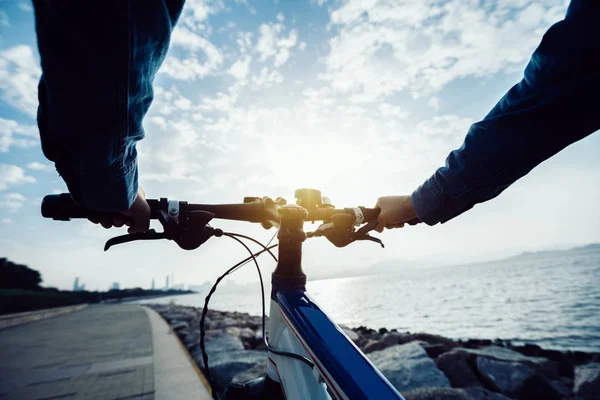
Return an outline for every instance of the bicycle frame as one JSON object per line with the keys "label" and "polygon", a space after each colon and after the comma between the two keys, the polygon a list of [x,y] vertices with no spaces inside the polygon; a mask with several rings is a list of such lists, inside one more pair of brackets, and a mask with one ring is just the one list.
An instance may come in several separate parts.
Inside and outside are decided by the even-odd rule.
{"label": "bicycle frame", "polygon": [[286,399],[290,400],[313,399],[319,400],[332,398],[328,392],[327,387],[336,399],[404,399],[390,383],[343,332],[320,308],[308,295],[303,285],[291,287],[274,276],[270,306],[269,337],[270,346],[279,350],[303,355],[315,362],[313,370],[306,364],[298,360],[269,352],[267,372],[269,378],[280,383]]}

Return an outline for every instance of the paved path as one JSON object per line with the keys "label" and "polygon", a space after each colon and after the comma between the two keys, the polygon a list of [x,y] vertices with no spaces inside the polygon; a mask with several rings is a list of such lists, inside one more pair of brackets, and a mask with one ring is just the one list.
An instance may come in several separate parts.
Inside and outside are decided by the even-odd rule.
{"label": "paved path", "polygon": [[[137,305],[95,305],[83,310],[49,319],[0,330],[0,399],[30,399],[39,400],[62,399],[144,399],[210,399],[199,376],[183,351],[176,338],[170,332],[164,321],[151,311]],[[177,385],[170,383],[176,381]]]}

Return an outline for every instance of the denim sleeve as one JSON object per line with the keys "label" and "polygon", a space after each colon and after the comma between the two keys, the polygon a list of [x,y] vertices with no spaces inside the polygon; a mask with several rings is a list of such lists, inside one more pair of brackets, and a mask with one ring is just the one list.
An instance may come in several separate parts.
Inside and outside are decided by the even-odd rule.
{"label": "denim sleeve", "polygon": [[507,93],[483,120],[472,125],[461,147],[451,152],[447,158],[445,166],[440,168],[413,193],[411,197],[418,218],[429,225],[445,222],[472,208],[476,204],[492,199],[539,164],[569,145],[600,129],[600,2],[592,0],[573,0],[564,20],[553,25],[546,33],[527,66],[522,81],[510,89]]}
{"label": "denim sleeve", "polygon": [[122,211],[128,209],[136,198],[138,182],[136,143],[144,137],[142,120],[153,99],[152,81],[167,52],[171,33],[183,7],[184,0],[114,0],[92,1],[70,0],[34,0],[36,28],[42,71],[39,87],[38,124],[44,153],[55,165],[76,202],[92,209],[107,211]]}

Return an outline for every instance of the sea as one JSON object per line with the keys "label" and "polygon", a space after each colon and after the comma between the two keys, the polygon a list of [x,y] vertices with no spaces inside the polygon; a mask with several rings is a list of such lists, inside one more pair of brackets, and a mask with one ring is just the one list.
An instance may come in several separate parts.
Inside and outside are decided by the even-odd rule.
{"label": "sea", "polygon": [[[589,351],[600,352],[600,246],[596,245],[574,250],[530,253],[499,261],[450,267],[402,269],[393,274],[360,276],[311,281],[307,282],[307,289],[313,298],[336,323],[351,327],[364,326],[375,329],[383,328],[437,334],[456,339],[480,338],[508,340],[515,344],[532,343],[548,349]],[[253,315],[261,314],[260,287],[256,285],[225,285],[217,290],[209,305],[209,309],[246,312]],[[206,293],[198,293],[140,301],[140,303],[167,303],[203,307]]]}

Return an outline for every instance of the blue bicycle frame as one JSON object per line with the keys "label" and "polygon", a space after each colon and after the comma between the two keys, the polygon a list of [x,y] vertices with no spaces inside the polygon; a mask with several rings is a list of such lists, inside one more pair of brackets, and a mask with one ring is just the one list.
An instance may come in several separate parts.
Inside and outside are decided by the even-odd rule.
{"label": "blue bicycle frame", "polygon": [[363,399],[404,399],[399,393],[334,322],[319,307],[307,294],[303,284],[294,288],[273,276],[269,330],[269,345],[279,350],[303,354],[314,362],[313,370],[306,364],[294,359],[269,352],[268,377],[281,384],[286,399],[331,399],[331,393],[335,398],[356,400]]}

